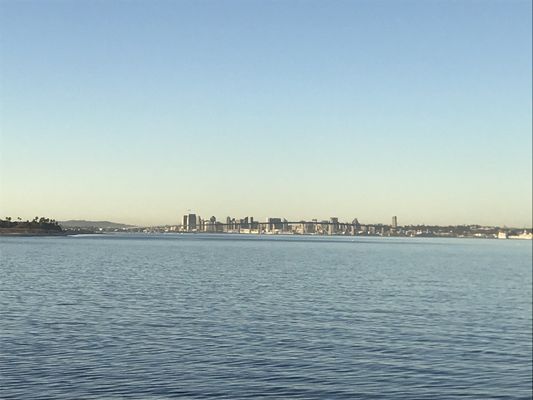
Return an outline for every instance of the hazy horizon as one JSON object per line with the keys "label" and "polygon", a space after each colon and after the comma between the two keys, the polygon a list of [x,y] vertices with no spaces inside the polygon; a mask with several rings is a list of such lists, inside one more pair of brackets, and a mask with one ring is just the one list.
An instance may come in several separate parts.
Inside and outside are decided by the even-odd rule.
{"label": "hazy horizon", "polygon": [[523,227],[532,226],[532,10],[530,1],[435,2],[417,1],[252,2],[248,1],[195,2],[3,1],[0,10],[0,217],[106,220],[136,225],[176,224],[189,208],[203,217],[283,217],[296,220],[336,216],[343,220],[390,224],[392,215],[397,215],[399,224],[457,225],[472,224]]}

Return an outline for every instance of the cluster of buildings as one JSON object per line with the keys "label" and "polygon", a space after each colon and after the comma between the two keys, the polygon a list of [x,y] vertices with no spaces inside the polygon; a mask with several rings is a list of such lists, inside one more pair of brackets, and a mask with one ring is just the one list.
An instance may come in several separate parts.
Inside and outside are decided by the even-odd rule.
{"label": "cluster of buildings", "polygon": [[253,216],[249,216],[239,219],[227,216],[224,222],[219,221],[213,216],[207,219],[203,219],[198,215],[190,213],[182,216],[181,224],[169,227],[167,231],[198,233],[202,232],[209,233],[237,233],[260,234],[286,234],[319,235],[396,235],[399,231],[396,215],[392,219],[392,225],[386,225],[381,224],[373,225],[366,225],[360,224],[356,217],[350,222],[342,222],[336,217],[332,217],[327,220],[321,220],[313,219],[309,221],[290,221],[284,218],[270,217],[263,221],[255,220]]}
{"label": "cluster of buildings", "polygon": [[284,218],[270,217],[263,221],[259,221],[250,216],[239,218],[228,217],[223,221],[218,221],[215,216],[205,219],[193,213],[183,215],[180,224],[156,228],[143,228],[145,232],[210,233],[240,233],[266,235],[278,234],[309,235],[329,235],[372,236],[429,237],[442,237],[531,239],[532,237],[531,229],[525,231],[516,229],[474,225],[445,226],[408,225],[399,226],[397,216],[393,216],[390,225],[382,224],[361,224],[356,217],[351,222],[341,221],[336,217],[332,217],[326,220],[313,219],[309,221],[290,221]]}

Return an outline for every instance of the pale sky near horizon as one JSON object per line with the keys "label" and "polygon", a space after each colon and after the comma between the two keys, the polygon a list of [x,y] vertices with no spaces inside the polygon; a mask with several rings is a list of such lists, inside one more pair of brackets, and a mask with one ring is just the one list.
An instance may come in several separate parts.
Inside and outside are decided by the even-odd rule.
{"label": "pale sky near horizon", "polygon": [[42,215],[60,220],[71,219],[107,220],[143,225],[176,223],[189,208],[204,217],[284,217],[291,219],[357,218],[364,223],[388,223],[395,214],[399,223],[508,225],[522,227],[532,225],[532,10],[530,1],[243,1],[3,1],[0,7],[0,215],[27,218]]}

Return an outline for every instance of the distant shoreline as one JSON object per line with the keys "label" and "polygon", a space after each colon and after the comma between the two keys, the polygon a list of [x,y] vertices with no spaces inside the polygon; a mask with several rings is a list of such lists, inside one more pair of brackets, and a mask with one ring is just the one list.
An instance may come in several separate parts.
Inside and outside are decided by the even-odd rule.
{"label": "distant shoreline", "polygon": [[0,237],[40,237],[61,236],[59,237],[68,236],[86,234],[93,234],[97,235],[102,234],[98,232],[86,231],[75,231],[67,230],[57,231],[35,230],[24,230],[18,229],[0,228]]}
{"label": "distant shoreline", "polygon": [[68,234],[67,232],[63,231],[55,231],[33,230],[22,230],[20,229],[0,228],[0,236],[15,236],[19,237],[24,236],[24,237],[31,236],[64,236]]}
{"label": "distant shoreline", "polygon": [[[492,237],[460,236],[438,236],[434,235],[406,236],[357,235],[331,235],[309,234],[280,233],[272,234],[262,234],[243,232],[240,233],[236,232],[154,232],[110,231],[82,231],[78,230],[48,231],[34,231],[30,232],[26,231],[23,232],[0,228],[0,237],[58,237],[88,235],[106,235],[110,236],[118,234],[130,235],[155,235],[182,236],[194,236],[199,235],[212,236],[248,236],[269,238],[282,237],[288,237],[341,238],[367,238],[386,239],[390,238],[407,239],[425,238],[430,239],[478,239],[498,240],[498,238]],[[531,237],[510,236],[505,239],[512,240],[531,240]]]}

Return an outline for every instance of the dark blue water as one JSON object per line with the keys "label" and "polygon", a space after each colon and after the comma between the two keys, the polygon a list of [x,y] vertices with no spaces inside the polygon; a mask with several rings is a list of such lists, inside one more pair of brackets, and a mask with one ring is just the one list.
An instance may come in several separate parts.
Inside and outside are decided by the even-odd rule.
{"label": "dark blue water", "polygon": [[4,399],[235,398],[488,399],[526,399],[532,397],[532,247],[530,241],[431,239],[276,238],[236,236],[139,235],[119,236],[26,238],[0,238],[1,259],[0,313],[0,397]]}

